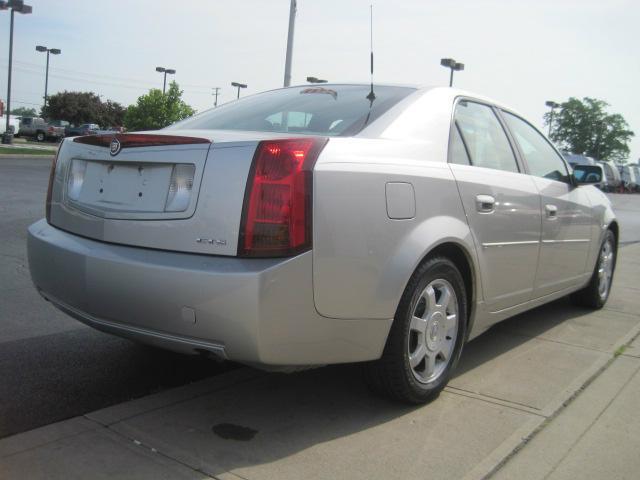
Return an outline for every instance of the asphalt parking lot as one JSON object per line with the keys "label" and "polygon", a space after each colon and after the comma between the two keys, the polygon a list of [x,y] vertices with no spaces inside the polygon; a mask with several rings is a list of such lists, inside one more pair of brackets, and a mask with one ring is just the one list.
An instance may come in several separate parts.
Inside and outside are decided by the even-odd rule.
{"label": "asphalt parking lot", "polygon": [[[44,201],[51,159],[25,159],[0,157],[0,320],[2,324],[0,331],[0,376],[2,383],[0,390],[0,437],[11,435],[167,389],[192,382],[231,369],[235,365],[220,365],[202,358],[182,356],[145,347],[95,331],[57,311],[37,294],[30,281],[26,259],[25,237],[27,225],[44,216]],[[610,195],[621,220],[622,243],[640,242],[640,195]],[[550,321],[557,323],[570,314],[561,312]],[[464,371],[468,367],[462,366],[461,378],[465,378]],[[513,343],[503,353],[507,354]],[[490,355],[485,361],[492,362]]]}
{"label": "asphalt parking lot", "polygon": [[143,346],[93,330],[64,315],[41,298],[31,284],[26,257],[26,228],[34,221],[44,216],[44,203],[51,159],[0,158],[0,380],[0,437],[31,429],[96,409],[186,383],[233,368],[231,364],[223,365],[197,357],[184,356]]}

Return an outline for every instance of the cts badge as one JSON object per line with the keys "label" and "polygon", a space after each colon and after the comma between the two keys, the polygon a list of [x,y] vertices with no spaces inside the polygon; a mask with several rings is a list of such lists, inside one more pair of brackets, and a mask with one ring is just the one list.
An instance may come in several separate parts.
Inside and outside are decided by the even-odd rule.
{"label": "cts badge", "polygon": [[120,141],[116,138],[113,138],[110,144],[110,152],[111,156],[115,156],[119,153],[121,149],[121,145]]}

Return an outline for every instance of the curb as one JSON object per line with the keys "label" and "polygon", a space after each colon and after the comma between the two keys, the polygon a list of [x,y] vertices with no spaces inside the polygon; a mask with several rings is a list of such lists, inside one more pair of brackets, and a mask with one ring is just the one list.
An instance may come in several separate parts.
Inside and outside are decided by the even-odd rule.
{"label": "curb", "polygon": [[55,152],[49,154],[0,154],[0,159],[5,158],[9,158],[32,159],[51,159],[55,156]]}
{"label": "curb", "polygon": [[[610,367],[619,355],[613,352],[606,360],[596,362],[588,372],[582,378],[580,383],[576,382],[568,389],[551,403],[555,407],[544,413],[546,418],[536,419],[524,425],[482,462],[475,467],[464,476],[464,480],[489,480],[512,458],[518,454],[530,441],[540,433],[552,422],[598,378]],[[637,325],[624,336],[617,347],[630,345],[634,340],[640,336],[640,325]]]}

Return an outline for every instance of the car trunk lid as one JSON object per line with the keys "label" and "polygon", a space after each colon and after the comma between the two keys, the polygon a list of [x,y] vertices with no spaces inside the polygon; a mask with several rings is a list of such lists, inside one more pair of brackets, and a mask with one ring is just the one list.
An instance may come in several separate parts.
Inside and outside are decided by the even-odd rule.
{"label": "car trunk lid", "polygon": [[[223,255],[236,255],[240,220],[248,173],[257,144],[265,135],[227,132],[218,135],[212,131],[180,132],[159,131],[147,133],[88,136],[65,140],[60,149],[52,187],[50,223],[58,228],[95,240],[157,249]],[[171,209],[169,199],[179,190],[188,192],[188,199]]]}

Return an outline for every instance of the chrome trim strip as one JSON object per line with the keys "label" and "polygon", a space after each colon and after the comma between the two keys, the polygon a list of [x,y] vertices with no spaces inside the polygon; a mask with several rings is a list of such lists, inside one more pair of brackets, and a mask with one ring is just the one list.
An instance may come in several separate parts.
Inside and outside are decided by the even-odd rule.
{"label": "chrome trim strip", "polygon": [[102,327],[108,330],[114,330],[132,334],[158,338],[158,339],[186,345],[195,349],[202,349],[214,353],[224,359],[228,359],[224,345],[209,342],[201,340],[178,336],[163,332],[146,329],[117,323],[97,318],[89,314],[67,304],[38,289],[40,294],[56,306],[61,310],[67,313],[80,321],[96,328]]}
{"label": "chrome trim strip", "polygon": [[567,239],[563,240],[542,240],[542,243],[547,244],[568,243],[586,243],[590,242],[590,239]]}
{"label": "chrome trim strip", "polygon": [[493,247],[514,246],[523,245],[535,245],[540,243],[540,242],[536,240],[537,241],[526,241],[506,242],[484,243],[482,245],[484,248]]}

